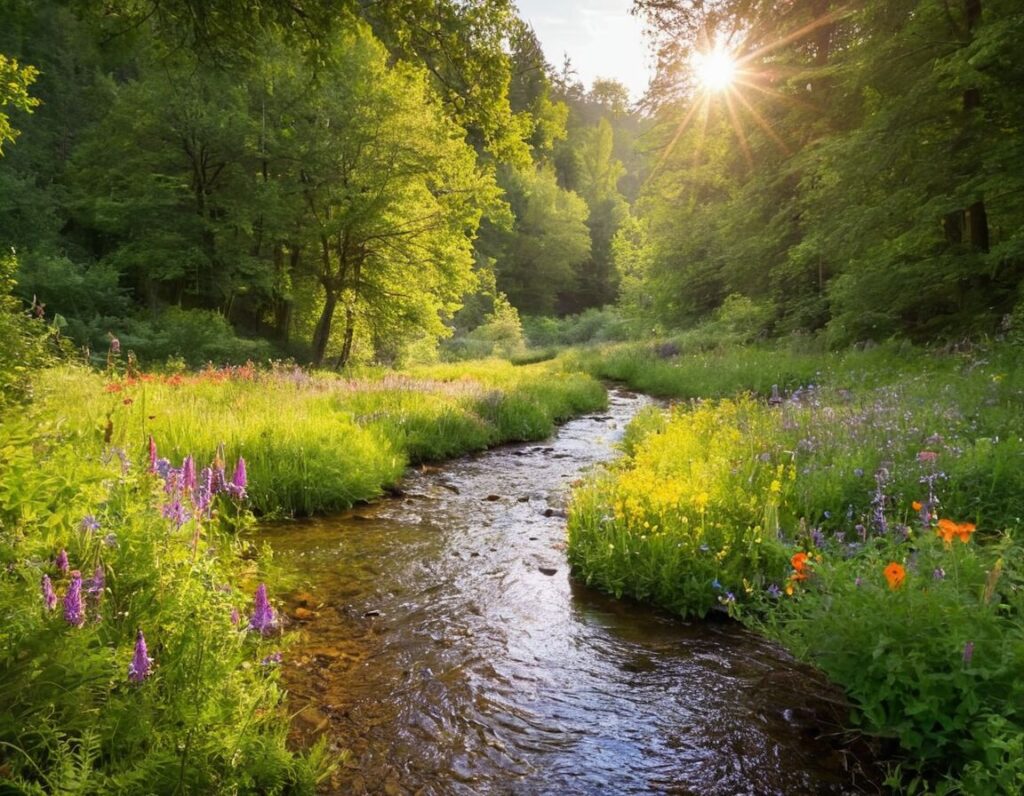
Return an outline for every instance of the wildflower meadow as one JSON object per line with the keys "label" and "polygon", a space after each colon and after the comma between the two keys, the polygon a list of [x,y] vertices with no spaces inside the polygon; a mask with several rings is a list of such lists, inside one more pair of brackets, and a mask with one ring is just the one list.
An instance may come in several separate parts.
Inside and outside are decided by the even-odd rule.
{"label": "wildflower meadow", "polygon": [[[624,440],[623,457],[576,488],[569,520],[569,557],[579,578],[614,594],[655,603],[685,617],[723,611],[780,641],[797,656],[812,662],[847,690],[855,727],[880,741],[898,763],[890,784],[914,790],[1016,793],[1024,786],[1024,766],[1018,753],[1024,740],[1022,584],[1024,580],[1024,550],[1018,540],[1024,508],[1024,369],[1012,351],[922,357],[890,350],[819,358],[813,382],[796,382],[791,354],[749,350],[737,355],[719,351],[722,378],[742,380],[744,363],[761,362],[733,397],[685,401],[638,416]],[[672,362],[647,354],[662,383],[688,397],[699,360]],[[773,378],[789,387],[784,393],[766,388]]]}

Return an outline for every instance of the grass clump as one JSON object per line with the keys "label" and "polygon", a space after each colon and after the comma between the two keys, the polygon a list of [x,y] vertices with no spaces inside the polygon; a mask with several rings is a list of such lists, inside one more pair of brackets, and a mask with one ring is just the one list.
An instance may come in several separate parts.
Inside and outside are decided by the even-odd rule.
{"label": "grass clump", "polygon": [[[583,484],[574,495],[569,520],[569,557],[577,575],[614,594],[651,601],[685,616],[702,616],[717,607],[764,631],[827,673],[851,695],[855,725],[900,749],[902,768],[893,780],[908,788],[1018,793],[1024,770],[1012,752],[1024,743],[1024,698],[1017,676],[1024,658],[1021,588],[1024,583],[1024,550],[1018,540],[1024,508],[1024,420],[1018,411],[1024,397],[1024,369],[1010,350],[941,356],[883,349],[820,358],[814,387],[797,387],[776,404],[747,394],[641,413],[626,434],[623,459]],[[762,377],[743,369],[774,355],[758,350],[716,354],[726,375],[712,384],[754,388]],[[694,385],[688,377],[664,385],[687,397]]]}

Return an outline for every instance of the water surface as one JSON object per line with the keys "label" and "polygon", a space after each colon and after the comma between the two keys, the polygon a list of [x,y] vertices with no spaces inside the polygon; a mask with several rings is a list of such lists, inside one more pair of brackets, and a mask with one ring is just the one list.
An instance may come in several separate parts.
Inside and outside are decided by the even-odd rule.
{"label": "water surface", "polygon": [[265,532],[282,567],[301,574],[306,585],[291,598],[291,612],[302,637],[284,665],[299,743],[326,735],[334,748],[352,753],[326,788],[332,793],[503,794],[819,794],[861,792],[836,736],[837,696],[820,678],[759,637],[726,622],[685,623],[637,605],[611,600],[571,581],[564,553],[564,506],[570,483],[598,462],[609,459],[628,419],[650,400],[621,390],[612,393],[608,412],[571,421],[545,444],[508,446],[408,476],[402,495],[334,517],[272,526]]}

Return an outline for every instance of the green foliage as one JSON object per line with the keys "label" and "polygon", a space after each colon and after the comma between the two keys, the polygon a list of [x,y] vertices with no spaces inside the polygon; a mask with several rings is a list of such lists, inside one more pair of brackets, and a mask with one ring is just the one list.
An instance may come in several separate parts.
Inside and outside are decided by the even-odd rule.
{"label": "green foliage", "polygon": [[[605,363],[635,386],[661,388],[666,395],[724,394],[766,385],[765,374],[791,389],[778,406],[748,397],[694,403],[641,413],[626,432],[623,459],[575,490],[570,513],[570,560],[580,577],[618,596],[633,596],[690,616],[721,608],[784,643],[795,654],[814,663],[846,690],[854,707],[854,725],[899,747],[903,760],[893,785],[942,792],[1015,792],[1021,769],[1012,754],[1024,737],[1018,679],[1024,648],[1020,587],[1024,580],[1024,557],[1017,539],[1024,510],[1022,423],[1016,407],[1024,394],[1024,371],[1013,347],[942,357],[911,348],[883,347],[867,351],[814,357],[754,349],[681,357],[676,365],[628,367],[632,357],[612,351]],[[815,364],[814,387],[796,387],[801,363]],[[890,584],[884,572],[892,564],[903,568],[905,581]],[[575,365],[596,362],[577,355]]]}
{"label": "green foliage", "polygon": [[49,361],[46,339],[46,330],[42,323],[29,317],[20,301],[10,295],[15,283],[13,278],[16,262],[12,255],[1,254],[0,259],[0,340],[4,341],[0,349],[0,410],[12,403],[23,400],[30,394],[32,371]]}
{"label": "green foliage", "polygon": [[220,365],[235,364],[268,359],[274,350],[266,341],[246,340],[238,337],[226,319],[218,313],[210,310],[188,310],[170,307],[153,320],[131,320],[124,323],[124,331],[115,328],[123,347],[134,352],[142,363],[160,363],[175,357],[195,368],[210,362]]}
{"label": "green foliage", "polygon": [[453,340],[445,346],[446,353],[450,358],[461,359],[479,359],[493,356],[508,359],[521,355],[525,350],[525,343],[521,321],[516,308],[511,305],[503,294],[498,294],[493,301],[493,309],[483,317],[482,323],[462,337]]}
{"label": "green foliage", "polygon": [[[692,3],[639,1],[637,5],[653,24],[661,48],[660,74],[650,100],[656,107],[655,171],[635,209],[645,223],[647,245],[621,239],[617,251],[619,271],[638,276],[624,281],[627,302],[666,326],[691,326],[712,317],[729,295],[742,294],[773,310],[768,325],[781,332],[827,328],[829,342],[836,346],[899,335],[922,341],[993,334],[1015,303],[1024,272],[1021,243],[1024,215],[1019,182],[1023,160],[1020,95],[1021,63],[1012,56],[1024,22],[1020,5],[1006,0],[949,3],[937,0],[866,3],[842,10],[817,2],[796,2],[782,15],[770,6],[728,1],[716,4],[706,18]],[[733,43],[743,63],[742,80],[718,95],[694,84],[689,59],[711,32]]]}
{"label": "green foliage", "polygon": [[[229,792],[312,793],[326,765],[322,747],[303,757],[288,752],[277,673],[259,661],[282,644],[281,638],[264,639],[231,623],[232,607],[247,615],[258,574],[239,532],[245,521],[227,500],[201,528],[192,520],[179,530],[161,516],[160,503],[167,499],[156,477],[87,438],[58,428],[37,413],[5,418],[0,427],[0,564],[0,705],[0,754],[5,782],[25,793]],[[65,621],[61,600],[78,570],[84,576],[85,623],[78,627]],[[154,669],[141,683],[128,680],[138,630],[145,634]],[[53,611],[46,608],[40,584],[49,575],[59,599]],[[66,550],[72,572],[64,575],[54,563],[59,551]],[[103,574],[103,587],[92,592],[96,570]]]}
{"label": "green foliage", "polygon": [[13,127],[7,114],[3,109],[9,107],[29,113],[38,106],[39,100],[30,96],[28,89],[38,76],[38,70],[31,66],[21,66],[18,61],[0,53],[0,157],[3,157],[3,144],[15,141],[19,131]]}
{"label": "green foliage", "polygon": [[559,318],[531,316],[524,318],[523,325],[527,340],[532,347],[567,346],[633,339],[639,337],[635,324],[623,316],[621,312],[612,307],[599,308],[590,308],[578,314]]}

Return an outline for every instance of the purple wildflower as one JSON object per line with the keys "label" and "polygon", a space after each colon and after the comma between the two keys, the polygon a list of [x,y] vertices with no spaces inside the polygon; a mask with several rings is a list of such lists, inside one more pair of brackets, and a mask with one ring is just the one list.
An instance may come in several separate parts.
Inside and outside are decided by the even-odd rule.
{"label": "purple wildflower", "polygon": [[260,583],[256,591],[254,601],[254,609],[248,627],[264,635],[268,634],[274,627],[276,623],[275,613],[269,602],[267,597],[266,588],[264,583]]}
{"label": "purple wildflower", "polygon": [[80,572],[77,570],[71,572],[71,581],[66,594],[63,605],[64,609],[64,618],[70,624],[77,627],[81,627],[85,621],[85,612],[81,597],[82,579]]}
{"label": "purple wildflower", "polygon": [[862,578],[858,576],[858,577],[855,578],[855,582],[854,583],[857,588],[861,587],[863,582]]}
{"label": "purple wildflower", "polygon": [[154,439],[151,434],[148,441],[149,467],[149,471],[153,473],[157,472],[158,456],[157,447]]}
{"label": "purple wildflower", "polygon": [[774,599],[780,599],[782,592],[780,588],[777,584],[773,583],[767,587],[766,591],[769,596]]}
{"label": "purple wildflower", "polygon": [[69,562],[66,550],[62,548],[58,554],[55,560],[56,567],[61,573],[66,575],[69,571]]}
{"label": "purple wildflower", "polygon": [[196,487],[196,475],[195,464],[193,456],[189,455],[184,458],[181,470],[181,483],[184,490],[191,493]]}
{"label": "purple wildflower", "polygon": [[143,682],[151,673],[152,658],[148,657],[148,651],[144,635],[141,629],[137,633],[137,637],[132,660],[128,668],[128,676],[131,681],[137,683]]}
{"label": "purple wildflower", "polygon": [[79,526],[81,531],[85,533],[90,533],[94,532],[100,528],[100,524],[93,515],[91,514],[84,517],[81,521]]}
{"label": "purple wildflower", "polygon": [[47,611],[51,611],[55,609],[57,602],[57,598],[55,593],[49,576],[44,574],[42,577],[41,587],[44,606]]}
{"label": "purple wildflower", "polygon": [[213,472],[211,468],[205,467],[199,474],[195,498],[195,504],[196,508],[199,513],[208,513],[214,493],[212,488]]}
{"label": "purple wildflower", "polygon": [[105,587],[105,571],[101,564],[96,566],[93,577],[86,583],[86,591],[90,594],[101,594]]}
{"label": "purple wildflower", "polygon": [[111,532],[106,535],[103,539],[103,544],[108,547],[113,547],[117,546],[117,537],[116,533]]}
{"label": "purple wildflower", "polygon": [[240,614],[237,607],[233,607],[231,611],[230,618],[231,624],[235,626],[239,625],[240,619]]}
{"label": "purple wildflower", "polygon": [[165,458],[160,458],[155,461],[154,468],[155,472],[164,480],[168,479],[172,470],[170,461]]}
{"label": "purple wildflower", "polygon": [[811,541],[813,546],[820,548],[824,546],[825,540],[824,533],[818,528],[813,528],[810,533]]}
{"label": "purple wildflower", "polygon": [[178,529],[188,521],[189,516],[180,500],[176,498],[162,507],[162,516],[175,524]]}
{"label": "purple wildflower", "polygon": [[215,462],[212,468],[211,487],[212,494],[216,495],[227,490],[227,484],[224,466]]}
{"label": "purple wildflower", "polygon": [[945,579],[946,575],[945,570],[941,567],[937,567],[933,572],[933,579],[937,580],[941,580]]}
{"label": "purple wildflower", "polygon": [[965,665],[970,665],[974,654],[974,644],[972,640],[965,643],[963,651],[963,661]]}
{"label": "purple wildflower", "polygon": [[854,473],[855,477],[859,478],[863,477],[864,473],[864,472],[863,468],[859,468],[859,467],[854,469]]}
{"label": "purple wildflower", "polygon": [[246,496],[247,478],[246,464],[244,458],[240,456],[234,470],[229,488],[230,493],[235,497],[241,499]]}
{"label": "purple wildflower", "polygon": [[274,652],[267,656],[261,660],[261,665],[268,666],[279,664],[283,661],[283,657],[281,652]]}

